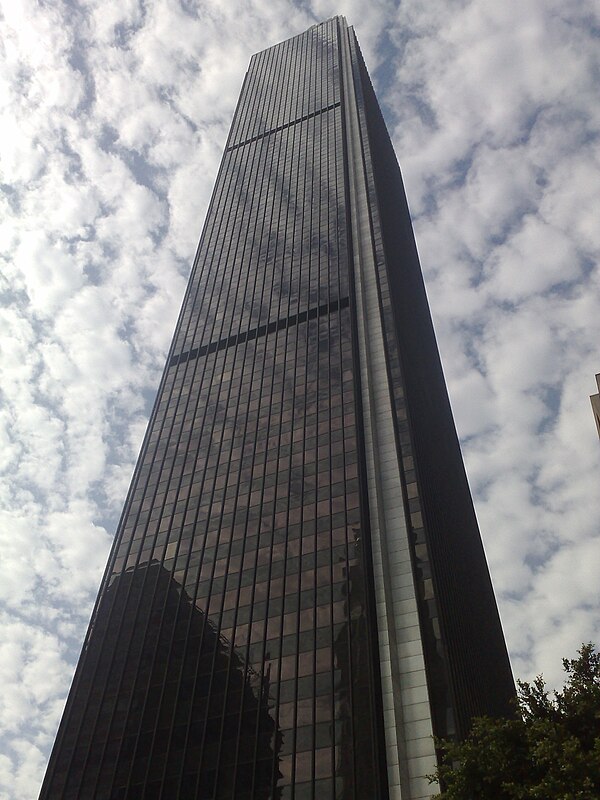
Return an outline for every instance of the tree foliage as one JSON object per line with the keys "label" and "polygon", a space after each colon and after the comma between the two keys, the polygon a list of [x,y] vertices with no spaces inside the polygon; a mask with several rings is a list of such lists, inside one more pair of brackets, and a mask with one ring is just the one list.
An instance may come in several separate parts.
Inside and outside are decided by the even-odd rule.
{"label": "tree foliage", "polygon": [[563,690],[549,693],[541,675],[531,683],[518,681],[517,712],[513,718],[495,719],[484,717],[475,720],[468,738],[461,742],[443,741],[437,742],[442,754],[440,766],[431,780],[440,783],[443,788],[439,800],[600,800],[600,655],[591,643],[582,645],[577,659],[562,661],[567,676]]}

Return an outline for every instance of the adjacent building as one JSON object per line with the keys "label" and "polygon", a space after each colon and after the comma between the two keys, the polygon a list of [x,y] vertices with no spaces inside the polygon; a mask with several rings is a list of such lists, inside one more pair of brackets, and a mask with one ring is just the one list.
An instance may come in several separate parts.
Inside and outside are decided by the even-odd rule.
{"label": "adjacent building", "polygon": [[246,75],[163,377],[42,789],[42,800],[108,799],[363,800],[429,798],[436,756],[432,736],[464,736],[474,715],[508,713],[515,688],[445,386],[399,169],[353,30],[339,16],[254,56]]}
{"label": "adjacent building", "polygon": [[598,393],[590,396],[590,399],[595,420],[599,437],[600,437],[600,373],[596,375],[596,381],[598,388]]}

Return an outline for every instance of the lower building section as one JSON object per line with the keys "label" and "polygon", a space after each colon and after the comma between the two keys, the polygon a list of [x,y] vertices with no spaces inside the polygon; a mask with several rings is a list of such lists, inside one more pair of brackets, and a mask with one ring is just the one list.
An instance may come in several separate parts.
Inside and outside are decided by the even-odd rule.
{"label": "lower building section", "polygon": [[[359,490],[359,456],[349,304],[341,302],[321,314],[311,315],[249,341],[177,363],[169,369],[151,426],[110,568],[80,662],[42,794],[44,799],[115,798],[358,799],[386,796],[380,744],[378,668],[367,564],[364,499]],[[178,387],[177,408],[187,408],[179,424],[172,410],[172,392]]]}

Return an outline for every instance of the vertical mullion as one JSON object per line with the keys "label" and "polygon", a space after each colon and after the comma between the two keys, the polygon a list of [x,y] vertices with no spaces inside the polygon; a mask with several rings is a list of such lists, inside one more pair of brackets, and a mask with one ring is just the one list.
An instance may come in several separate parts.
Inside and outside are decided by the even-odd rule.
{"label": "vertical mullion", "polygon": [[[297,154],[296,196],[293,241],[299,240],[299,251],[297,260],[298,280],[298,302],[300,305],[304,273],[310,273],[310,261],[306,266],[305,243],[306,194],[306,178],[308,169],[307,142],[309,122],[298,122],[294,127],[294,143]],[[297,725],[298,651],[300,619],[300,610],[299,597],[301,577],[301,533],[300,533],[297,571],[298,583],[296,602],[295,660],[294,676],[289,680],[295,680],[295,689],[293,694],[294,710],[292,716],[293,721],[289,733],[292,739],[291,751],[289,755],[291,770],[291,796],[293,800],[295,792],[296,730]],[[305,92],[312,61],[311,54],[312,37],[309,32],[302,37],[298,51],[301,78]],[[293,420],[296,401],[296,387],[297,351],[299,338],[296,334],[294,353],[294,374],[293,385],[288,392],[283,394],[283,404],[290,404],[291,416]],[[288,501],[286,530],[289,525],[290,512],[291,485],[293,466],[293,448],[290,444],[290,450],[287,460],[288,471],[287,482],[287,491]],[[285,627],[286,595],[289,540],[285,538],[284,598],[281,634],[282,638]],[[297,118],[301,116],[301,96],[303,92],[298,92],[296,99],[296,109],[293,115]],[[279,673],[281,683],[282,667],[280,658]],[[302,165],[304,169],[303,178],[300,179]],[[300,526],[303,518],[300,511]],[[278,495],[280,483],[277,488]]]}
{"label": "vertical mullion", "polygon": [[[343,312],[341,307],[342,287],[340,264],[341,236],[343,232],[340,227],[339,212],[340,201],[339,192],[339,174],[338,128],[337,119],[342,110],[339,106],[328,113],[327,171],[330,197],[334,197],[335,223],[332,227],[332,210],[329,206],[327,218],[328,264],[336,279],[338,306],[336,314],[338,325],[337,333],[340,388],[340,396],[342,400],[340,433],[343,437],[343,405],[342,382],[343,378],[341,321]],[[335,691],[331,695],[330,703],[332,723],[331,727],[332,735],[331,747],[332,776],[335,795],[336,768],[338,749],[338,724],[336,713]],[[329,73],[331,77],[327,87],[334,99],[339,96],[339,88],[334,81],[335,72],[334,63],[339,27],[331,22],[331,46],[329,50]],[[333,614],[330,614],[330,637],[332,678],[335,682],[335,634]],[[333,588],[333,530],[329,530],[329,550],[331,555],[329,561],[329,575]],[[335,250],[332,254],[332,240]],[[339,83],[339,72],[336,79]],[[335,263],[332,261],[335,253]]]}

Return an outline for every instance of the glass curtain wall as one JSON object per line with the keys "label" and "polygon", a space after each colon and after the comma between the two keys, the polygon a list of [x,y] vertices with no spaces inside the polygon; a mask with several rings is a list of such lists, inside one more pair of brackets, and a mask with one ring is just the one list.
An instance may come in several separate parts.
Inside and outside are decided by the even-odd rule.
{"label": "glass curtain wall", "polygon": [[166,369],[42,794],[42,798],[217,798],[298,800],[383,797],[376,650],[368,576],[366,495],[362,494],[351,280],[338,20],[333,20],[253,57],[244,83]]}

